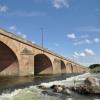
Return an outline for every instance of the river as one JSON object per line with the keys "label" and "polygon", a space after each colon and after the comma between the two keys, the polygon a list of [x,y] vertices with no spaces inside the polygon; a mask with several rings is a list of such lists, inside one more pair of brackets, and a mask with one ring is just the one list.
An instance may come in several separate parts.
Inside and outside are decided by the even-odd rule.
{"label": "river", "polygon": [[55,84],[65,85],[66,86],[75,85],[74,81],[75,82],[77,83],[75,84],[80,84],[84,79],[85,78],[89,76],[93,76],[98,78],[100,81],[100,74],[94,74],[86,73],[81,75],[71,74],[55,75],[49,76],[47,75],[43,76],[27,77],[0,77],[0,100],[100,100],[100,96],[98,97],[90,96],[92,97],[88,96],[80,95],[76,93],[73,93],[70,95],[55,93],[44,93],[43,90],[40,89],[36,86],[41,84],[46,86],[47,86],[47,87],[52,85]]}

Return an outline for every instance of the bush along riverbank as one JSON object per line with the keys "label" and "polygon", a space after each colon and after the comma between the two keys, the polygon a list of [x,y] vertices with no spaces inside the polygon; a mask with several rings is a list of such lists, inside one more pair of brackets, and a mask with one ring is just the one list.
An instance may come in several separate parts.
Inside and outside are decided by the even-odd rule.
{"label": "bush along riverbank", "polygon": [[93,64],[89,66],[89,69],[91,73],[100,73],[100,64]]}
{"label": "bush along riverbank", "polygon": [[47,87],[43,85],[39,85],[38,87],[44,90],[43,93],[47,93],[48,94],[53,93],[51,94],[55,93],[53,94],[58,93],[60,93],[68,95],[71,95],[73,92],[76,93],[83,95],[87,95],[90,96],[88,95],[93,96],[100,96],[100,84],[98,80],[94,77],[88,77],[84,80],[83,84],[71,86],[68,87],[64,85],[59,85],[55,84],[57,85],[53,84],[52,86],[48,87]]}

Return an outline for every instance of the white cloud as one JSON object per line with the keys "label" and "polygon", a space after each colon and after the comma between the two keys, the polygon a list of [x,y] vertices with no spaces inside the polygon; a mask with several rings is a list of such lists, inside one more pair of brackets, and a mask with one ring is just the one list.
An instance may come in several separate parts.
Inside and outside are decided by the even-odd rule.
{"label": "white cloud", "polygon": [[75,51],[73,56],[76,56],[77,58],[81,57],[85,57],[86,56],[84,52],[79,52],[81,53],[76,52]]}
{"label": "white cloud", "polygon": [[82,39],[84,40],[74,41],[73,45],[77,46],[78,45],[87,44],[91,44],[93,42],[91,40],[87,39]]}
{"label": "white cloud", "polygon": [[81,52],[80,55],[81,57],[85,57],[87,55],[83,52]]}
{"label": "white cloud", "polygon": [[17,27],[14,25],[13,25],[9,27],[10,31],[17,34],[19,36],[25,39],[27,38],[27,35],[22,33],[23,32],[18,31]]}
{"label": "white cloud", "polygon": [[7,6],[3,5],[4,6],[0,5],[0,12],[4,12],[3,13],[7,12],[8,8]]}
{"label": "white cloud", "polygon": [[77,38],[75,37],[77,36],[73,33],[69,34],[67,34],[67,37],[73,39]]}
{"label": "white cloud", "polygon": [[92,50],[87,48],[82,52],[78,53],[79,52],[74,52],[74,55],[72,56],[75,56],[79,58],[80,57],[81,57],[94,56],[95,54],[96,53]]}
{"label": "white cloud", "polygon": [[75,33],[69,33],[71,34],[67,34],[67,38],[73,39],[72,43],[73,41],[73,45],[77,46],[78,45],[87,44],[91,44],[94,43],[90,40],[88,35],[84,35],[78,36],[77,34],[77,37]]}
{"label": "white cloud", "polygon": [[75,52],[74,51],[74,55],[79,56],[79,53]]}
{"label": "white cloud", "polygon": [[0,13],[5,13],[6,12],[8,13],[4,14],[7,16],[17,16],[28,17],[41,16],[45,16],[47,14],[45,12],[35,11],[28,12],[26,11],[17,11],[11,12],[7,12],[7,10],[8,11],[8,7],[5,5],[0,5]]}
{"label": "white cloud", "polygon": [[99,43],[100,41],[100,39],[98,38],[94,38],[94,42],[97,43]]}
{"label": "white cloud", "polygon": [[27,38],[26,34],[22,34],[22,36],[21,34],[22,38],[26,39]]}
{"label": "white cloud", "polygon": [[93,42],[87,38],[90,36],[86,35],[82,35],[77,37],[73,35],[76,39],[74,41],[73,45],[80,45],[88,43],[86,44],[89,44]]}
{"label": "white cloud", "polygon": [[87,56],[91,56],[95,55],[94,51],[90,49],[88,49],[88,48],[84,50],[85,55]]}
{"label": "white cloud", "polygon": [[88,39],[85,39],[85,43],[90,44],[92,43],[92,41]]}
{"label": "white cloud", "polygon": [[50,48],[52,47],[48,48],[48,50],[54,51],[54,48]]}
{"label": "white cloud", "polygon": [[22,33],[19,31],[16,33],[21,37],[25,39],[27,38],[27,35]]}
{"label": "white cloud", "polygon": [[77,46],[78,45],[87,44],[91,44],[96,43],[94,44],[99,43],[100,43],[100,39],[96,37],[90,40],[91,39],[82,39],[78,40],[76,39],[78,41],[74,41],[73,45]]}
{"label": "white cloud", "polygon": [[16,27],[13,25],[14,26],[10,26],[9,29],[12,31],[16,31]]}
{"label": "white cloud", "polygon": [[92,26],[82,26],[84,27],[80,27],[77,29],[75,30],[86,32],[100,32],[100,28],[99,28]]}
{"label": "white cloud", "polygon": [[33,41],[31,42],[34,44],[37,42]]}
{"label": "white cloud", "polygon": [[68,1],[70,0],[52,0],[53,6],[54,7],[57,9],[64,7],[69,8],[69,2]]}

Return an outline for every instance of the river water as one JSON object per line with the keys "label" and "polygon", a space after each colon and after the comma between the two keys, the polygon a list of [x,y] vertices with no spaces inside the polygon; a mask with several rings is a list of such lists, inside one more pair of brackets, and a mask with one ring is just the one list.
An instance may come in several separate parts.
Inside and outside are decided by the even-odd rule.
{"label": "river water", "polygon": [[98,78],[99,82],[100,80],[100,74],[94,74],[87,73],[80,75],[70,74],[58,75],[60,76],[56,75],[50,76],[45,75],[45,76],[28,77],[1,77],[0,80],[0,100],[100,100],[100,96],[98,97],[90,96],[92,97],[88,96],[80,95],[76,93],[72,93],[71,95],[56,93],[51,93],[51,92],[46,93],[45,94],[43,90],[38,88],[37,85],[43,85],[47,87],[49,87],[54,84],[58,84],[68,86],[70,86],[82,83],[85,78],[89,76],[93,76],[97,78]]}

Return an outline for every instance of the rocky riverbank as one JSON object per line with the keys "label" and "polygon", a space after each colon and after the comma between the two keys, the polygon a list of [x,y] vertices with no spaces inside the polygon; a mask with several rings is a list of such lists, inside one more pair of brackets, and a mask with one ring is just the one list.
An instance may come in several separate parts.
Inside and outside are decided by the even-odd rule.
{"label": "rocky riverbank", "polygon": [[74,92],[82,95],[89,95],[96,96],[100,96],[100,84],[98,80],[96,79],[98,78],[92,77],[87,77],[87,79],[86,77],[83,83],[83,84],[71,86],[59,85],[55,84],[57,85],[53,84],[52,86],[48,87],[46,87],[42,85],[38,86],[39,88],[43,89],[45,93],[46,93],[51,90],[52,93],[60,93],[68,95],[71,95],[73,91]]}

